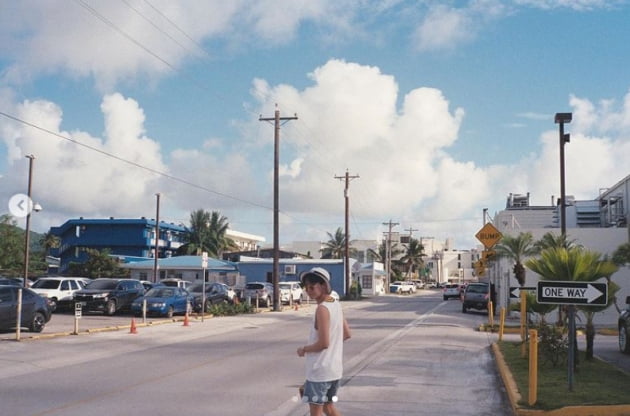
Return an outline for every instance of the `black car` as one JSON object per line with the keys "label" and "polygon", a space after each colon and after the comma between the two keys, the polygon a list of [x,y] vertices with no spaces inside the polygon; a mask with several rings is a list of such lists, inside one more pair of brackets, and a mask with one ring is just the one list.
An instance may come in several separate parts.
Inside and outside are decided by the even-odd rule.
{"label": "black car", "polygon": [[622,353],[630,354],[630,295],[626,299],[626,308],[620,314],[618,319],[619,339],[619,348]]}
{"label": "black car", "polygon": [[471,283],[466,286],[462,299],[462,312],[466,313],[469,308],[473,308],[479,310],[488,310],[488,305],[491,300],[491,288],[489,284],[485,283]]}
{"label": "black car", "polygon": [[75,303],[81,303],[83,311],[101,311],[110,316],[121,310],[129,310],[133,301],[140,296],[144,295],[145,291],[144,287],[140,281],[131,279],[123,279],[99,278],[89,283],[84,289],[74,292],[73,298]]}
{"label": "black car", "polygon": [[41,332],[51,317],[52,311],[47,299],[39,295],[30,289],[12,285],[2,285],[0,288],[0,329],[4,330],[8,330],[16,327],[17,320],[18,290],[22,288],[22,302],[21,323],[20,327],[24,327],[33,332]]}
{"label": "black car", "polygon": [[0,277],[0,286],[7,286],[5,285],[13,286],[22,287],[23,285],[22,281],[19,280],[14,278],[10,278]]}
{"label": "black car", "polygon": [[[204,310],[208,310],[212,305],[222,303],[230,303],[230,298],[228,292],[228,286],[224,284],[215,282],[210,282],[205,285],[206,300]],[[194,296],[193,308],[196,312],[200,312],[202,308],[203,288],[203,283],[194,283],[187,288],[188,292]]]}

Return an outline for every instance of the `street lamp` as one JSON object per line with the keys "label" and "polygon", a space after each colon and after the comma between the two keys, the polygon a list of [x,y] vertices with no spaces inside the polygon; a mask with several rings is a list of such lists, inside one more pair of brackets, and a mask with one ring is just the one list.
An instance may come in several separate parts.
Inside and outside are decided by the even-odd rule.
{"label": "street lamp", "polygon": [[38,212],[42,210],[41,204],[33,204],[31,197],[32,189],[33,160],[35,159],[34,155],[25,155],[29,160],[28,186],[27,191],[28,200],[27,201],[26,229],[25,234],[24,261],[23,287],[28,287],[29,258],[30,248],[30,221],[31,211],[34,210]]}
{"label": "street lamp", "polygon": [[[562,237],[566,239],[566,197],[565,186],[564,145],[570,141],[570,135],[564,132],[564,124],[572,122],[572,113],[555,113],[554,123],[559,124],[560,165],[560,188],[561,233]],[[568,378],[568,387],[569,391],[573,391],[573,386],[575,354],[575,338],[576,334],[575,327],[575,307],[569,304],[567,308],[568,318]]]}
{"label": "street lamp", "polygon": [[561,197],[560,205],[561,213],[561,232],[564,238],[566,236],[566,206],[565,175],[565,167],[564,144],[570,142],[570,134],[564,132],[564,124],[570,123],[572,119],[572,113],[556,113],[554,120],[556,124],[559,124],[559,133],[560,155],[560,182],[561,190],[560,188]]}

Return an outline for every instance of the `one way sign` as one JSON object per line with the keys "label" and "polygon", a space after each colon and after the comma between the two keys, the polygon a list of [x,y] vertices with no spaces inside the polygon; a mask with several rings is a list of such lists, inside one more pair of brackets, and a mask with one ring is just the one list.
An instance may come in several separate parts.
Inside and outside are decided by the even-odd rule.
{"label": "one way sign", "polygon": [[535,291],[537,287],[510,287],[510,298],[520,298],[520,293],[523,291]]}
{"label": "one way sign", "polygon": [[596,306],[606,306],[608,297],[607,283],[564,281],[539,281],[537,288],[537,302],[548,304],[566,304]]}

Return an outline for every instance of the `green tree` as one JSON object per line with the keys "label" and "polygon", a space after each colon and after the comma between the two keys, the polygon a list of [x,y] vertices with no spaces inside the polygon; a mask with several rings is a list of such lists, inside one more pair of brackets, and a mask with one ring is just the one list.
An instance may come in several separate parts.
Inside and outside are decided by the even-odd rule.
{"label": "green tree", "polygon": [[601,254],[578,247],[569,249],[563,248],[552,248],[541,251],[539,258],[531,258],[525,263],[529,269],[537,273],[545,280],[593,282],[605,277],[609,283],[607,305],[602,307],[587,306],[578,308],[586,317],[586,359],[593,359],[593,347],[595,332],[593,321],[594,314],[610,306],[619,287],[609,279],[618,269],[615,264],[602,258]]}
{"label": "green tree", "polygon": [[515,277],[521,287],[525,285],[526,271],[522,263],[526,257],[536,254],[538,252],[534,246],[533,237],[529,231],[525,233],[521,232],[518,236],[505,235],[497,245],[495,249],[498,257],[504,257],[514,262],[513,271]]}
{"label": "green tree", "polygon": [[190,216],[190,223],[189,232],[186,243],[177,250],[177,255],[201,255],[202,252],[207,252],[210,257],[220,257],[226,251],[238,248],[233,240],[229,239],[226,235],[229,225],[227,217],[223,216],[217,211],[209,212],[201,209],[192,212]]}
{"label": "green tree", "polygon": [[16,222],[11,215],[5,214],[0,216],[0,272],[13,275],[19,275],[23,272],[24,258],[24,232],[17,227]]}
{"label": "green tree", "polygon": [[612,261],[619,266],[630,265],[630,243],[624,243],[617,248],[614,252],[612,256]]}
{"label": "green tree", "polygon": [[44,256],[49,255],[51,250],[55,248],[59,248],[60,244],[60,240],[59,237],[53,234],[49,231],[41,236],[39,243],[44,252]]}
{"label": "green tree", "polygon": [[420,241],[411,237],[408,244],[402,244],[405,248],[405,254],[401,257],[400,262],[407,267],[407,277],[410,277],[416,268],[420,269],[424,264],[423,255],[425,257],[424,248]]}
{"label": "green tree", "polygon": [[113,278],[128,277],[128,270],[121,268],[118,260],[110,255],[110,250],[108,249],[100,250],[88,248],[83,249],[88,253],[88,260],[84,263],[70,263],[68,271],[70,275],[94,278]]}
{"label": "green tree", "polygon": [[[387,241],[384,240],[378,245],[377,250],[369,249],[367,251],[368,260],[375,261],[385,263],[387,256]],[[398,247],[398,243],[392,241],[391,246],[391,250],[392,258],[396,258],[404,251]]]}
{"label": "green tree", "polygon": [[[335,232],[334,235],[327,232],[329,239],[325,244],[324,242],[324,248],[321,249],[322,257],[324,259],[340,259],[344,257],[345,253],[345,249],[346,241],[345,234],[340,226]],[[356,252],[350,247],[351,256]]]}
{"label": "green tree", "polygon": [[548,232],[542,236],[540,240],[536,241],[534,244],[535,249],[540,252],[546,249],[551,248],[564,248],[569,249],[579,246],[574,239],[569,240],[565,234],[555,234],[551,232]]}

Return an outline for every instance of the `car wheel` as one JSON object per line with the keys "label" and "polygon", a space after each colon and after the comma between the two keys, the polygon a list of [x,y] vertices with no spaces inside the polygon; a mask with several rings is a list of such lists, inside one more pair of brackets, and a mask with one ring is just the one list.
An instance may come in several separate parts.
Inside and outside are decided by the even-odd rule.
{"label": "car wheel", "polygon": [[172,318],[173,316],[174,310],[173,312],[173,308],[174,307],[170,306],[167,311],[166,316],[168,318]]}
{"label": "car wheel", "polygon": [[51,311],[51,312],[55,312],[58,307],[58,302],[56,298],[51,298],[49,299],[49,303]]}
{"label": "car wheel", "polygon": [[626,354],[630,354],[630,342],[628,330],[627,327],[623,326],[619,329],[619,348],[621,352]]}
{"label": "car wheel", "polygon": [[443,300],[445,301],[449,299],[448,298],[447,296],[443,296]]}
{"label": "car wheel", "polygon": [[467,313],[467,309],[465,305],[466,304],[462,304],[462,311],[463,313]]}
{"label": "car wheel", "polygon": [[43,331],[45,324],[45,316],[40,312],[35,312],[32,319],[30,327],[30,331],[39,333]]}
{"label": "car wheel", "polygon": [[115,314],[116,312],[116,303],[114,300],[110,300],[106,303],[105,310],[105,314],[109,316],[111,316]]}

